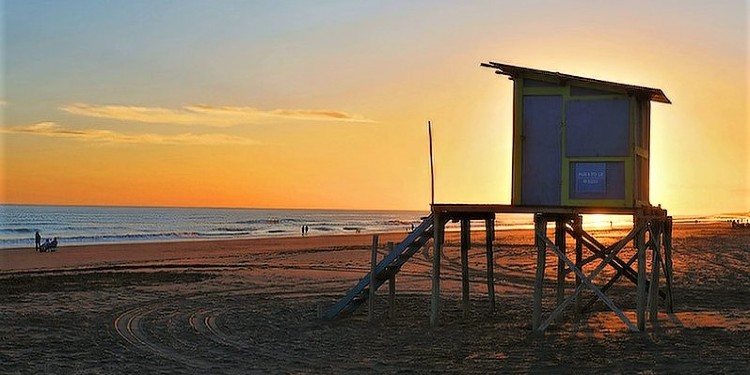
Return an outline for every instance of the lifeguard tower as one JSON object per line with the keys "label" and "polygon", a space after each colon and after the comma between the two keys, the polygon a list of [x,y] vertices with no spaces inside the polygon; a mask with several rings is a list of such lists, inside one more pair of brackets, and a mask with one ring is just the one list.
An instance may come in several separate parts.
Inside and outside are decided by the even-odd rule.
{"label": "lifeguard tower", "polygon": [[[470,245],[470,220],[483,220],[486,229],[487,285],[490,308],[494,312],[494,222],[496,213],[533,213],[537,256],[531,329],[540,333],[560,318],[565,309],[575,302],[577,312],[582,306],[581,292],[588,287],[596,297],[591,303],[601,300],[633,331],[644,331],[647,309],[651,321],[656,322],[659,301],[664,300],[665,310],[672,312],[672,278],[671,241],[672,219],[663,208],[652,206],[649,201],[650,106],[652,101],[671,104],[662,90],[492,62],[480,64],[513,80],[513,156],[511,204],[433,204],[431,215],[399,244],[343,298],[326,313],[326,318],[334,318],[353,311],[377,288],[395,275],[409,258],[431,239],[434,247],[432,277],[431,325],[438,325],[440,312],[440,261],[446,222],[460,221],[463,303],[466,312],[469,308],[468,252]],[[584,214],[631,215],[634,225],[627,235],[608,247],[582,228]],[[605,292],[622,277],[637,285],[636,324],[632,322]],[[546,265],[546,253],[549,248],[556,256],[556,306],[544,317],[542,305]],[[614,268],[614,275],[601,287],[592,282],[605,267]],[[566,297],[565,278],[568,273],[575,273],[575,289]],[[624,260],[619,254],[632,240],[635,254]],[[566,244],[568,236],[575,242],[570,255]],[[548,223],[554,223],[553,235],[548,237]],[[662,271],[665,283],[664,288],[659,288]]]}

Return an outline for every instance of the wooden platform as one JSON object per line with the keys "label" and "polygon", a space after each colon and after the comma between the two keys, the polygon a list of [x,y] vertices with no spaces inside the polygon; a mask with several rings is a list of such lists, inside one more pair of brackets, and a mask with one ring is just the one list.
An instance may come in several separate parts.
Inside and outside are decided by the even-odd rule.
{"label": "wooden platform", "polygon": [[453,217],[464,216],[468,217],[493,215],[498,213],[507,214],[535,214],[539,213],[548,214],[562,214],[573,215],[596,214],[621,215],[644,216],[666,216],[667,211],[659,207],[621,208],[579,207],[543,206],[527,206],[496,204],[471,204],[437,203],[432,205],[432,212],[442,215],[447,215]]}

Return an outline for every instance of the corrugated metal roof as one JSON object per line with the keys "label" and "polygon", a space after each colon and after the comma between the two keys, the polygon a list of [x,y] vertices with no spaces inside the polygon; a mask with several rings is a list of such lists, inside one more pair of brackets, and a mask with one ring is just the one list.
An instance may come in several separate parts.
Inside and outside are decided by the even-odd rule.
{"label": "corrugated metal roof", "polygon": [[606,81],[572,75],[529,68],[509,65],[490,61],[491,62],[483,63],[480,66],[495,69],[497,74],[507,75],[513,77],[526,73],[531,73],[555,78],[559,80],[570,81],[576,81],[594,84],[619,88],[634,93],[643,93],[648,95],[652,101],[670,104],[672,103],[666,96],[662,90],[653,88],[639,86]]}

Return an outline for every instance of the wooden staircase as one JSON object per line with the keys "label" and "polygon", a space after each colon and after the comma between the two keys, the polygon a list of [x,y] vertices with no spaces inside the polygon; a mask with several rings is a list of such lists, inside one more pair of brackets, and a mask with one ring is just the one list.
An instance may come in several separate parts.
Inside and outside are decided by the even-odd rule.
{"label": "wooden staircase", "polygon": [[324,319],[332,320],[344,316],[353,312],[363,303],[368,300],[370,287],[374,287],[376,290],[394,275],[399,272],[402,266],[421,248],[425,245],[427,241],[433,237],[433,216],[431,214],[405,238],[405,240],[396,245],[390,253],[386,255],[384,259],[378,263],[375,269],[374,279],[369,272],[340,300],[325,312]]}

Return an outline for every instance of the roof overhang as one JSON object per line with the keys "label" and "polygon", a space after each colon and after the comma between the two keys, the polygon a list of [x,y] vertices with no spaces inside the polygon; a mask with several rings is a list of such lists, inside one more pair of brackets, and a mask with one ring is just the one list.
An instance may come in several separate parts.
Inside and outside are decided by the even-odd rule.
{"label": "roof overhang", "polygon": [[529,68],[509,65],[490,61],[486,63],[481,63],[481,66],[494,69],[497,74],[507,75],[513,78],[528,74],[532,74],[551,77],[563,82],[569,82],[574,81],[620,89],[633,94],[642,94],[648,97],[651,101],[672,104],[661,89],[652,88],[606,81],[583,77],[572,75]]}

